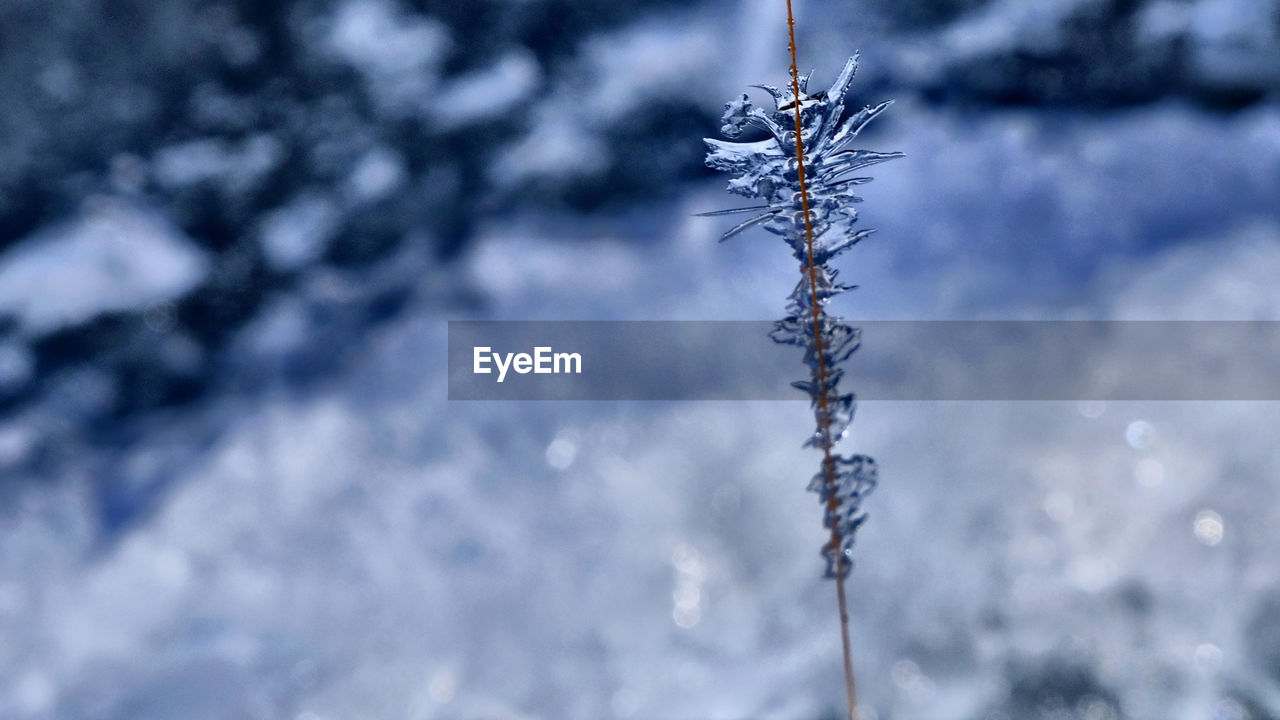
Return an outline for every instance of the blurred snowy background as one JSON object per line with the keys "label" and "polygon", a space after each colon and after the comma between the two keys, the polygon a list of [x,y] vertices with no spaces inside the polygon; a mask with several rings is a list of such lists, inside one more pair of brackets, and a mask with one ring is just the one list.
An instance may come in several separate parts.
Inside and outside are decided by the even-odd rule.
{"label": "blurred snowy background", "polygon": [[[818,460],[800,447],[809,423],[804,403],[450,403],[444,399],[446,319],[775,319],[797,274],[784,246],[763,232],[717,246],[724,222],[691,214],[733,205],[701,158],[724,103],[750,83],[785,81],[785,9],[782,1],[428,0],[4,0],[0,19],[0,717],[17,720],[380,719],[725,720],[834,718],[843,701],[833,587],[819,578],[820,508],[803,489]],[[854,49],[864,53],[853,102],[899,101],[863,144],[909,155],[877,171],[862,218],[881,233],[844,258],[845,276],[863,287],[842,306],[848,316],[885,319],[1280,319],[1280,2],[1264,0],[807,0],[796,3],[801,61],[825,84]],[[876,456],[883,470],[850,584],[856,664],[866,719],[1249,720],[1280,717],[1280,406],[1266,403],[868,403],[861,408],[849,447]]]}

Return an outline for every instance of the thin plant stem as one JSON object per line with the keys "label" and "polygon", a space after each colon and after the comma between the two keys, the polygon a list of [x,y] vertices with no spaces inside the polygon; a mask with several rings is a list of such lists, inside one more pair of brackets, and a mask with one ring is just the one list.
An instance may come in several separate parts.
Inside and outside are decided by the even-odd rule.
{"label": "thin plant stem", "polygon": [[[817,358],[818,425],[823,453],[823,469],[827,490],[827,508],[833,515],[838,511],[837,484],[834,460],[831,451],[831,421],[827,394],[828,371],[825,365],[823,335],[821,329],[821,309],[817,288],[817,273],[814,261],[814,238],[810,205],[806,181],[802,125],[802,107],[795,38],[795,23],[791,0],[787,0],[787,15],[789,38],[790,70],[794,104],[797,173],[800,190],[805,233],[806,265],[803,269],[808,275],[815,354]],[[835,581],[837,593],[843,655],[843,665],[849,720],[858,720],[856,685],[854,679],[846,593],[843,578],[846,559],[841,551],[842,541],[838,523],[832,522],[830,547],[836,555]]]}

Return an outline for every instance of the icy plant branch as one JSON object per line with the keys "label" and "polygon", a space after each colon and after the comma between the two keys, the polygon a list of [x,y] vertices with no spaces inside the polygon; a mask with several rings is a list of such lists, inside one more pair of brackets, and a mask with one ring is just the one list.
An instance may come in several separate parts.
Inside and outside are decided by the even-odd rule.
{"label": "icy plant branch", "polygon": [[[855,287],[837,281],[838,271],[829,263],[873,232],[869,229],[854,230],[860,198],[851,189],[872,179],[850,174],[874,164],[901,157],[901,152],[884,153],[848,147],[862,129],[892,104],[888,101],[844,116],[844,99],[857,68],[857,56],[850,58],[830,88],[812,95],[807,93],[808,76],[799,76],[795,89],[758,86],[773,97],[775,109],[769,112],[754,106],[747,94],[726,104],[721,132],[731,140],[707,139],[709,167],[733,174],[728,191],[764,201],[764,205],[706,215],[752,212],[756,214],[722,234],[724,241],[756,225],[784,238],[802,267],[802,276],[788,300],[785,317],[777,322],[770,336],[775,342],[802,347],[810,376],[792,384],[810,396],[815,415],[815,431],[805,442],[830,456],[808,486],[828,509],[825,524],[839,535],[840,544],[823,546],[827,577],[842,578],[847,574],[855,532],[866,516],[861,509],[862,500],[876,485],[876,462],[863,455],[842,456],[833,449],[844,438],[855,412],[855,395],[840,388],[843,372],[839,367],[860,345],[860,331],[825,311],[830,299]],[[797,89],[806,184],[802,191],[794,125],[790,115],[796,111]],[[736,141],[749,126],[766,131],[771,136],[756,142]]]}
{"label": "icy plant branch", "polygon": [[[792,384],[810,397],[816,428],[806,443],[823,452],[822,466],[808,485],[825,507],[824,523],[831,535],[821,551],[826,563],[825,577],[836,579],[849,717],[857,718],[857,699],[852,667],[844,580],[852,566],[851,556],[856,532],[866,518],[861,502],[878,482],[875,461],[863,455],[844,456],[834,451],[852,423],[856,396],[839,388],[844,373],[838,366],[859,348],[860,331],[825,312],[831,298],[854,287],[837,282],[831,261],[870,234],[871,230],[853,230],[859,198],[850,189],[871,179],[850,173],[902,155],[848,148],[866,125],[890,105],[886,102],[845,117],[843,101],[856,70],[857,56],[850,58],[830,89],[811,95],[807,91],[808,77],[798,75],[791,8],[788,1],[792,86],[786,91],[759,85],[775,101],[772,113],[755,107],[747,94],[726,104],[721,131],[730,141],[708,139],[707,165],[733,175],[728,191],[764,201],[764,205],[707,215],[751,212],[755,215],[723,233],[722,241],[757,225],[784,238],[801,264],[801,279],[789,297],[786,317],[776,323],[770,335],[775,342],[803,347],[809,377]],[[755,142],[737,141],[749,127],[766,132],[769,137]]]}

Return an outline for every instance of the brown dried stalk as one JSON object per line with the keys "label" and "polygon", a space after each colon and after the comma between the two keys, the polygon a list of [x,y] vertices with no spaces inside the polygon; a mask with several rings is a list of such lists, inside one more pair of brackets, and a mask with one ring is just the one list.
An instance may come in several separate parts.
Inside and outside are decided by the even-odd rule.
{"label": "brown dried stalk", "polygon": [[[825,365],[817,274],[814,259],[814,236],[805,169],[799,79],[795,38],[795,22],[791,0],[787,0],[787,17],[789,37],[790,69],[793,96],[797,99],[794,105],[797,171],[803,212],[807,260],[804,270],[808,275],[811,300],[810,306],[815,349],[818,363],[816,378],[819,388],[827,388],[828,370]],[[832,523],[830,546],[837,557],[835,575],[843,657],[843,665],[849,720],[858,720],[856,684],[853,671],[851,645],[843,566],[847,561],[841,550],[842,542],[838,523]],[[818,394],[819,412],[818,430],[822,437],[823,469],[828,490],[827,509],[834,515],[838,509],[836,472],[831,450],[831,423],[826,390]]]}

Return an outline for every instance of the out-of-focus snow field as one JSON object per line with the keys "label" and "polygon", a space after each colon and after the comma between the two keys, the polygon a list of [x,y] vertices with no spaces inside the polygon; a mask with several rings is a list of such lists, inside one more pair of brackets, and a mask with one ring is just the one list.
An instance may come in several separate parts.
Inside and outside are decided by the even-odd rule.
{"label": "out-of-focus snow field", "polygon": [[[716,244],[725,223],[691,214],[732,204],[714,180],[618,216],[533,211],[483,223],[462,259],[442,270],[412,248],[359,281],[376,286],[419,271],[423,278],[403,310],[347,347],[312,348],[349,358],[324,380],[300,387],[279,383],[153,413],[130,443],[66,452],[58,478],[33,475],[21,461],[40,432],[75,422],[74,408],[103,391],[91,372],[68,379],[60,392],[0,419],[0,465],[8,474],[0,525],[0,717],[94,719],[714,719],[835,717],[843,701],[834,588],[820,578],[821,510],[804,488],[819,461],[800,446],[811,421],[805,403],[463,403],[446,401],[444,345],[447,319],[774,319],[797,273],[782,243],[762,232]],[[1277,403],[875,403],[862,405],[847,443],[882,467],[850,582],[855,663],[865,719],[1028,718],[1239,720],[1280,717],[1280,456],[1276,452]],[[870,319],[1280,319],[1280,108],[1273,103],[1222,116],[1173,99],[1098,116],[1063,110],[948,110],[905,98],[865,144],[909,155],[878,170],[862,218],[881,232],[844,258],[842,276],[862,286],[844,302],[847,316]],[[0,259],[0,308],[39,328],[134,304],[166,323],[163,301],[184,292],[204,268],[202,255],[154,209],[106,206],[52,228]],[[734,64],[752,43],[778,44],[776,28],[748,36],[765,4],[751,3],[733,20],[707,13],[655,21],[598,44],[599,94],[583,99],[569,87],[537,104],[531,140],[496,156],[493,168],[569,167],[589,174],[592,158],[555,138],[591,136],[563,107],[589,107],[586,124],[637,111],[706,62]],[[251,366],[306,344],[303,299],[355,289],[321,273],[238,331],[226,361]],[[734,74],[692,88],[716,108],[744,82],[781,82],[781,53],[751,53]],[[964,35],[992,43],[1033,38],[1017,2],[993,3],[972,22],[1006,30]],[[103,477],[116,493],[152,496],[152,508],[103,533]],[[819,79],[851,49],[833,27],[812,32]],[[469,313],[442,309],[434,286],[461,282],[479,289],[485,305]],[[18,342],[0,349],[0,384],[30,372]],[[61,300],[32,298],[45,273],[60,273]],[[306,256],[305,240],[285,241],[281,257]],[[92,240],[105,224],[124,246]],[[180,366],[187,351],[178,341],[164,355]],[[890,63],[865,44],[864,65]]]}

